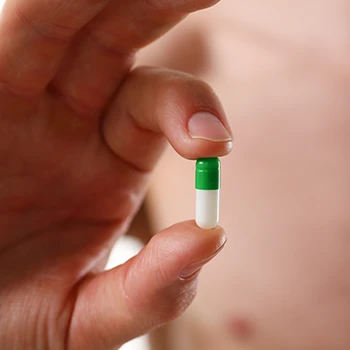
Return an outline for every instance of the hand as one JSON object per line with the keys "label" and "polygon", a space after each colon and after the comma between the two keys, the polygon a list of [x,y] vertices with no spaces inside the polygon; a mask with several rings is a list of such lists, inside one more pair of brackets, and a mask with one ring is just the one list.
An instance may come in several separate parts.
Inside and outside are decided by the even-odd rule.
{"label": "hand", "polygon": [[186,308],[194,297],[197,276],[200,268],[220,251],[226,240],[221,227],[204,233],[191,221],[173,226],[156,235],[140,254],[123,265],[107,272],[103,270],[111,248],[118,237],[124,233],[142,201],[150,174],[168,139],[179,154],[189,159],[227,154],[231,148],[231,132],[219,102],[208,86],[187,75],[165,70],[143,67],[130,72],[135,51],[153,40],[179,21],[189,12],[213,4],[213,0],[161,1],[136,1],[78,0],[73,1],[7,0],[0,22],[0,312],[0,349],[64,349],[75,350],[114,349],[129,340],[173,319]]}

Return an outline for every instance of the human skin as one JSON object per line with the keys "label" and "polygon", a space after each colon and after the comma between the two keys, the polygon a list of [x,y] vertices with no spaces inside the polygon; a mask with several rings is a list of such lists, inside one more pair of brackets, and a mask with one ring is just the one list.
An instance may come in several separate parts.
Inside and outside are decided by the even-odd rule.
{"label": "human skin", "polygon": [[[222,159],[222,186],[221,221],[228,233],[228,244],[222,255],[204,270],[200,280],[198,297],[186,314],[167,331],[171,344],[160,349],[203,350],[348,350],[350,346],[350,273],[350,166],[349,35],[349,1],[330,0],[314,1],[223,1],[213,9],[193,16],[156,44],[143,53],[142,62],[159,64],[193,73],[209,82],[220,96],[233,129],[234,147],[231,155]],[[194,213],[194,163],[182,161],[170,149],[159,167],[148,199],[155,230]],[[168,186],[181,176],[184,180],[180,187]],[[166,212],[156,203],[168,203]]]}
{"label": "human skin", "polygon": [[1,350],[86,350],[115,349],[127,341],[173,319],[183,312],[195,296],[197,280],[201,267],[221,251],[226,241],[225,234],[220,226],[207,236],[191,221],[178,224],[162,231],[134,258],[110,271],[103,271],[111,248],[117,238],[125,232],[142,202],[151,173],[168,139],[179,155],[188,158],[229,154],[231,147],[231,132],[220,103],[208,85],[190,76],[172,71],[145,67],[130,71],[136,50],[157,38],[190,12],[212,5],[215,1],[195,0],[174,2],[170,1],[136,1],[78,0],[74,1],[10,0],[5,4],[0,20],[0,340]]}

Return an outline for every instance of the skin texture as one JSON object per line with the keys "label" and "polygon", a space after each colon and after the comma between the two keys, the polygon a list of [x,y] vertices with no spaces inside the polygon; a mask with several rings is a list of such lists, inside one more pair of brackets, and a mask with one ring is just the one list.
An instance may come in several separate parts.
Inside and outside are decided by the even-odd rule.
{"label": "skin texture", "polygon": [[227,240],[221,227],[204,234],[191,220],[164,230],[151,240],[139,255],[113,270],[103,271],[110,250],[117,238],[125,232],[142,202],[151,173],[168,139],[180,156],[192,159],[199,157],[225,155],[231,150],[231,140],[219,141],[191,137],[188,128],[189,117],[199,112],[210,112],[216,116],[227,133],[232,134],[219,101],[209,86],[188,75],[166,70],[145,67],[131,70],[135,52],[165,32],[190,12],[213,5],[215,1],[196,0],[180,1],[132,1],[82,0],[72,1],[8,0],[0,17],[0,319],[0,342],[2,350],[36,350],[115,349],[128,340],[170,321],[182,313],[194,298],[198,274],[202,266],[219,253]]}
{"label": "skin texture", "polygon": [[[210,82],[222,100],[235,136],[233,152],[222,160],[223,185],[221,207],[221,221],[228,233],[228,244],[223,254],[204,270],[200,280],[198,297],[187,313],[167,330],[168,338],[160,349],[203,350],[348,350],[350,346],[349,326],[350,318],[349,240],[350,236],[350,177],[349,30],[349,2],[337,0],[307,1],[233,1],[222,1],[211,11],[191,17],[153,47],[143,53],[142,62],[158,64],[194,73]],[[189,200],[189,193],[193,192],[193,164],[180,162],[170,148],[156,173],[150,196],[153,226],[157,230],[194,212],[193,201]],[[180,178],[185,180],[177,187],[171,187],[166,184]],[[156,203],[168,203],[166,211]]]}

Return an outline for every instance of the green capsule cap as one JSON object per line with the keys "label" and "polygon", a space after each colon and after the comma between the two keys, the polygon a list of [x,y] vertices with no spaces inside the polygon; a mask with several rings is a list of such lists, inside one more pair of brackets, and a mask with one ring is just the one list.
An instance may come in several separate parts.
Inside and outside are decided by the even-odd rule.
{"label": "green capsule cap", "polygon": [[196,163],[196,183],[195,188],[201,190],[218,190],[220,187],[220,160],[217,158],[199,158]]}

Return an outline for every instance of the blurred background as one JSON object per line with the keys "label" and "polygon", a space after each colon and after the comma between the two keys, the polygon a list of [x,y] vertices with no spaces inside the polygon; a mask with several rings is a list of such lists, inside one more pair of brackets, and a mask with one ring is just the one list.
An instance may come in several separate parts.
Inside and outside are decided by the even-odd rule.
{"label": "blurred background", "polygon": [[[110,269],[123,263],[138,253],[143,246],[140,240],[134,237],[129,236],[125,236],[120,239],[119,240],[113,249],[107,264],[106,269]],[[145,336],[131,341],[120,348],[120,350],[149,350],[149,342],[147,336]]]}
{"label": "blurred background", "polygon": [[[217,93],[223,103],[235,137],[233,153],[222,159],[221,224],[227,231],[228,243],[224,250],[201,274],[197,297],[187,312],[178,320],[154,335],[162,344],[154,348],[164,350],[350,350],[350,278],[348,272],[350,261],[348,245],[350,241],[350,59],[350,2],[346,0],[244,0],[223,0],[212,8],[192,15],[162,39],[141,52],[138,63],[162,66],[185,71],[207,81]],[[194,218],[194,163],[180,158],[170,147],[155,172],[147,201],[152,234],[175,222]]]}
{"label": "blurred background", "polygon": [[[191,15],[170,33],[140,53],[138,63],[156,65],[185,71],[207,81],[218,94],[225,108],[235,136],[234,149],[231,155],[222,159],[222,184],[221,223],[228,233],[228,243],[223,253],[203,270],[196,300],[186,313],[172,324],[153,333],[149,339],[142,338],[124,346],[122,350],[147,350],[149,341],[155,350],[350,350],[350,278],[349,274],[350,210],[350,68],[349,64],[350,32],[350,2],[346,0],[244,0],[223,0],[214,8]],[[138,238],[125,238],[118,243],[112,253],[108,268],[121,263],[138,252],[143,243],[164,227],[194,217],[194,163],[180,158],[170,147],[164,155],[155,172],[145,204],[143,218],[131,233]]]}

